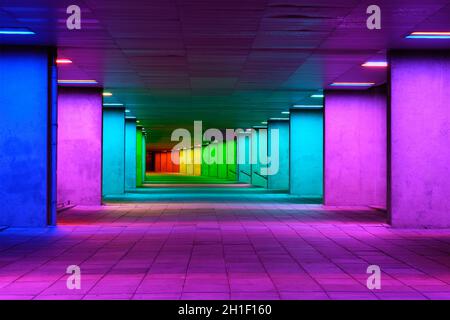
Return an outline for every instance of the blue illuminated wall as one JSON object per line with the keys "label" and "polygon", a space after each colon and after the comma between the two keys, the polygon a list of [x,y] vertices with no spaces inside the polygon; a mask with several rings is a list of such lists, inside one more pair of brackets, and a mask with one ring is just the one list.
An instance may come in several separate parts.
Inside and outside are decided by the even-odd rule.
{"label": "blue illuminated wall", "polygon": [[[130,119],[125,120],[125,190],[135,189],[137,184],[136,179],[137,173],[136,169],[137,163],[136,156],[137,158],[137,150],[136,123],[136,119]],[[142,161],[140,164],[142,165]],[[142,145],[139,146],[142,147]]]}
{"label": "blue illuminated wall", "polygon": [[[289,121],[268,121],[268,152],[271,157],[271,151],[278,152],[278,170],[276,174],[268,176],[268,189],[289,190]],[[273,130],[278,130],[278,142],[274,141],[274,144],[272,141],[275,136]],[[272,162],[276,159],[272,158]]]}
{"label": "blue illuminated wall", "polygon": [[125,110],[122,108],[104,108],[103,113],[103,131],[102,180],[102,195],[123,194],[125,190]]}
{"label": "blue illuminated wall", "polygon": [[0,226],[38,227],[56,223],[56,69],[54,65],[54,54],[47,49],[23,47],[24,48],[2,47],[0,53],[0,199],[1,203],[0,214]]}
{"label": "blue illuminated wall", "polygon": [[290,193],[305,198],[323,199],[323,110],[291,110],[290,119]]}

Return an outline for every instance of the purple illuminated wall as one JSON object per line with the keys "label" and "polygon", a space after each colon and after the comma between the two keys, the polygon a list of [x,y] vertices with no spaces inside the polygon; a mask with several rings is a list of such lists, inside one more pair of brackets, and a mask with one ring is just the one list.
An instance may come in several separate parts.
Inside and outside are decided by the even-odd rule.
{"label": "purple illuminated wall", "polygon": [[58,146],[57,191],[58,203],[68,203],[84,205],[101,205],[101,171],[102,127],[102,93],[101,89],[79,88],[60,88],[58,98]]}
{"label": "purple illuminated wall", "polygon": [[386,208],[387,180],[386,168],[387,164],[387,135],[386,131],[387,123],[387,102],[385,90],[377,88],[372,90],[362,91],[327,91],[325,95],[325,165],[324,169],[325,189],[324,203],[328,205],[371,206]]}
{"label": "purple illuminated wall", "polygon": [[391,139],[390,165],[391,163],[390,218],[393,226],[404,227],[450,227],[450,52],[409,52],[395,51],[390,54],[391,74],[390,80],[391,98],[391,104],[390,108],[391,124],[390,133]]}

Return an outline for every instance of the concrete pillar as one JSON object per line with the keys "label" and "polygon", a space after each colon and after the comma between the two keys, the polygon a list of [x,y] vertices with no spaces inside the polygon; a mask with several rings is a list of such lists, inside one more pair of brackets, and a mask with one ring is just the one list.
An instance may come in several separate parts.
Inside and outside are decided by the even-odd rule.
{"label": "concrete pillar", "polygon": [[449,105],[450,97],[450,51],[390,51],[390,70],[389,83],[390,87],[389,128],[390,141],[389,150],[389,160],[390,168],[389,173],[390,188],[389,193],[390,221],[394,227],[433,228],[450,228],[450,109]]}
{"label": "concrete pillar", "polygon": [[387,181],[387,100],[385,88],[375,88],[370,90],[356,91],[326,91],[325,96],[325,108],[324,179],[324,204],[335,206],[372,206],[386,209]]}
{"label": "concrete pillar", "polygon": [[220,149],[219,157],[218,158],[217,173],[217,177],[221,179],[227,179],[227,174],[228,168],[226,158],[226,154],[227,150],[226,146],[226,142],[221,142],[217,144],[217,149],[219,150]]}
{"label": "concrete pillar", "polygon": [[237,135],[237,178],[239,182],[251,184],[251,134],[247,132],[245,134],[244,132]]}
{"label": "concrete pillar", "polygon": [[143,138],[141,126],[136,129],[136,160],[135,158],[136,164],[136,186],[138,187],[142,186],[143,180],[143,165],[144,167],[143,160]]}
{"label": "concrete pillar", "polygon": [[[272,157],[274,159],[270,153],[272,150],[278,153],[276,157],[278,160],[277,170],[276,174],[268,175],[268,188],[271,189],[284,190],[289,191],[289,166],[290,168],[289,159],[289,121],[277,120],[268,121],[268,147],[269,157]],[[278,130],[278,139],[275,139],[276,145],[273,145],[273,136],[276,132],[271,130]]]}
{"label": "concrete pillar", "polygon": [[147,164],[147,134],[145,133],[143,133],[142,138],[142,180],[144,181],[146,180]]}
{"label": "concrete pillar", "polygon": [[125,108],[103,108],[103,148],[102,187],[103,195],[123,194],[125,191]]}
{"label": "concrete pillar", "polygon": [[209,162],[210,162],[208,171],[209,175],[209,177],[218,177],[218,165],[216,161],[213,160],[218,158],[217,157],[216,155],[218,152],[217,144],[213,143],[212,143],[207,146],[208,151],[208,156]]}
{"label": "concrete pillar", "polygon": [[202,162],[201,171],[201,175],[207,177],[209,176],[209,172],[210,164],[209,165],[210,157],[209,146],[207,145],[202,148]]}
{"label": "concrete pillar", "polygon": [[237,144],[236,140],[228,140],[230,141],[226,141],[226,147],[227,169],[227,179],[232,181],[236,181],[237,179]]}
{"label": "concrete pillar", "polygon": [[184,175],[188,174],[187,173],[187,166],[186,162],[187,156],[186,158],[187,152],[187,150],[185,149],[181,150],[180,149],[179,165],[180,169],[180,173]]}
{"label": "concrete pillar", "polygon": [[202,164],[201,163],[202,151],[202,147],[194,147],[193,152],[193,157],[194,165],[193,172],[194,176],[201,176],[201,168]]}
{"label": "concrete pillar", "polygon": [[125,121],[125,190],[131,190],[136,188],[137,182],[136,178],[137,174],[136,165],[137,150],[136,135],[136,118],[126,118]]}
{"label": "concrete pillar", "polygon": [[58,204],[95,205],[101,205],[101,177],[102,133],[102,89],[98,88],[72,87],[59,88],[58,97],[58,145],[57,192]]}
{"label": "concrete pillar", "polygon": [[267,176],[262,174],[262,168],[266,168],[268,166],[264,162],[267,155],[267,129],[252,130],[251,145],[251,184],[255,186],[266,188],[268,184],[268,180]]}
{"label": "concrete pillar", "polygon": [[297,196],[314,201],[321,201],[323,196],[323,110],[319,109],[291,109],[290,118],[290,193]]}
{"label": "concrete pillar", "polygon": [[3,46],[0,52],[0,169],[0,225],[16,227],[39,227],[56,224],[56,167],[57,79],[55,63],[55,51],[47,48],[29,47],[9,47]]}

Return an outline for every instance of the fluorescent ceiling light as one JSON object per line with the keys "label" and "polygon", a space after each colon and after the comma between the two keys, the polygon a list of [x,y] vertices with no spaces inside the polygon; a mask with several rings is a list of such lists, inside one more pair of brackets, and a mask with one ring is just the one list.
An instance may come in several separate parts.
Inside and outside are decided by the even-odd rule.
{"label": "fluorescent ceiling light", "polygon": [[275,121],[282,121],[291,120],[288,118],[270,118],[270,120]]}
{"label": "fluorescent ceiling light", "polygon": [[58,80],[58,83],[61,84],[97,84],[97,81],[95,80]]}
{"label": "fluorescent ceiling light", "polygon": [[295,105],[291,108],[302,109],[322,109],[323,107],[323,105]]}
{"label": "fluorescent ceiling light", "polygon": [[450,39],[450,32],[412,32],[411,34],[406,37],[406,38],[411,39]]}
{"label": "fluorescent ceiling light", "polygon": [[383,68],[388,67],[388,63],[384,61],[369,61],[361,65],[364,67],[379,67]]}
{"label": "fluorescent ceiling light", "polygon": [[267,121],[262,121],[264,122],[260,122],[262,123],[260,124],[267,125]]}
{"label": "fluorescent ceiling light", "polygon": [[311,95],[311,98],[324,98],[324,95],[322,94],[315,94]]}
{"label": "fluorescent ceiling light", "polygon": [[109,92],[103,92],[103,96],[105,97],[109,97],[113,96],[113,94]]}
{"label": "fluorescent ceiling light", "polygon": [[32,31],[25,28],[3,28],[5,29],[0,29],[0,34],[7,35],[33,35],[36,33]]}
{"label": "fluorescent ceiling light", "polygon": [[331,86],[344,87],[369,87],[375,85],[375,83],[371,82],[335,82],[331,84]]}
{"label": "fluorescent ceiling light", "polygon": [[64,58],[60,58],[62,59],[57,59],[56,62],[58,64],[71,64],[72,62],[72,60]]}
{"label": "fluorescent ceiling light", "polygon": [[121,103],[104,103],[103,106],[125,106]]}
{"label": "fluorescent ceiling light", "polygon": [[288,111],[284,111],[280,113],[285,114],[287,115],[291,113]]}
{"label": "fluorescent ceiling light", "polygon": [[127,109],[126,108],[125,113],[130,113],[131,111]]}

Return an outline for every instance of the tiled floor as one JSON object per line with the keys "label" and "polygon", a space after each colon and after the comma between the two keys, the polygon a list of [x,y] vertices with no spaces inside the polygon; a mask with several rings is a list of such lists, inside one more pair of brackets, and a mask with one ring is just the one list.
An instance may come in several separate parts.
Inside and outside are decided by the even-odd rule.
{"label": "tiled floor", "polygon": [[[161,202],[158,197],[145,203],[115,204],[104,207],[78,207],[61,213],[58,228],[28,229],[11,228],[0,232],[0,299],[436,299],[450,299],[450,230],[395,230],[386,225],[384,215],[377,211],[324,208],[317,205],[296,204],[295,198],[286,195],[257,193],[241,194],[240,201],[224,196],[219,202],[205,201],[204,196],[189,194],[190,200],[183,202],[180,196],[173,203]],[[68,290],[66,284],[67,278],[66,269],[69,265],[80,265],[82,274],[80,290]],[[366,287],[368,265],[379,265],[382,271],[381,289],[372,291]]]}

